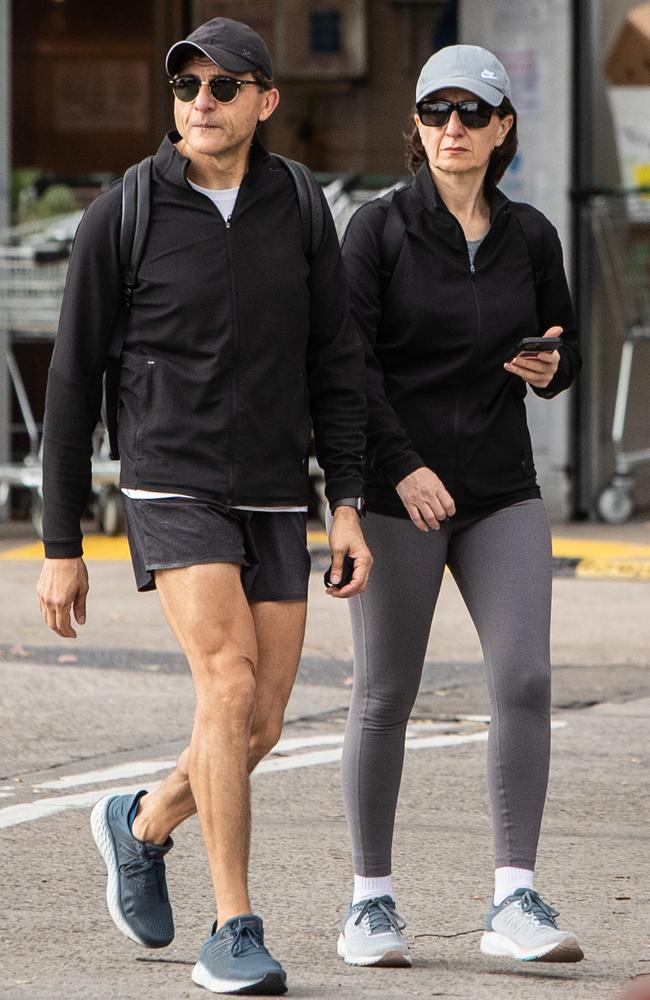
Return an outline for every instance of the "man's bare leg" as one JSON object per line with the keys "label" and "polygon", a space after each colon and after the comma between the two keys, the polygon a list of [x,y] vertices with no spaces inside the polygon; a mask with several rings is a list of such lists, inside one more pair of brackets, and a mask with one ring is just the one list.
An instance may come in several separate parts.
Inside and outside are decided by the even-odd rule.
{"label": "man's bare leg", "polygon": [[[279,738],[285,709],[293,686],[303,644],[307,602],[301,601],[285,602],[257,602],[250,605],[258,651],[256,677],[256,699],[247,756],[247,769],[249,773],[272,748]],[[190,776],[190,746],[180,755],[175,769],[158,788],[141,799],[138,814],[133,824],[133,832],[139,839],[159,843],[163,843],[176,826],[196,811]],[[166,608],[166,613],[181,644],[185,649],[180,632]],[[223,908],[220,901],[219,910],[220,924],[228,917],[222,917]],[[248,839],[246,845],[246,858],[248,850]]]}
{"label": "man's bare leg", "polygon": [[195,718],[187,760],[189,781],[198,811],[221,922],[251,911],[247,888],[248,841],[250,836],[249,803],[248,748],[255,703],[255,675],[257,652],[253,618],[241,587],[239,566],[231,564],[209,564],[156,572],[156,582],[162,606],[190,664],[196,695]]}

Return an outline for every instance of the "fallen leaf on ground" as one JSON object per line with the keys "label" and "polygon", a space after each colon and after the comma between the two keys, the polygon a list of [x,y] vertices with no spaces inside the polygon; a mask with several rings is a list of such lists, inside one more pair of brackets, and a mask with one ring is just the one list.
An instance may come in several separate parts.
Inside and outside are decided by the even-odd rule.
{"label": "fallen leaf on ground", "polygon": [[10,647],[9,653],[11,656],[25,658],[30,657],[31,653],[20,643],[16,643]]}

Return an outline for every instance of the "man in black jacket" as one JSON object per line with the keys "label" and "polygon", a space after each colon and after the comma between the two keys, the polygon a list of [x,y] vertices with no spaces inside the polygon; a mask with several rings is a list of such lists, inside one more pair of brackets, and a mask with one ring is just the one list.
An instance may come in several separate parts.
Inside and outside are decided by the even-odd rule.
{"label": "man in black jacket", "polygon": [[[352,326],[335,230],[328,211],[321,241],[309,258],[303,248],[303,230],[293,181],[282,165],[268,155],[255,135],[257,124],[270,118],[278,102],[268,50],[258,34],[239,22],[217,17],[171,48],[166,61],[173,91],[176,131],[165,138],[153,161],[150,223],[121,358],[119,443],[128,535],[138,590],[157,588],[166,615],[191,665],[197,703],[192,739],[173,772],[156,791],[106,797],[93,809],[92,831],[108,867],[108,908],[119,929],[148,948],[168,945],[175,931],[163,873],[174,827],[198,810],[218,905],[218,919],[194,969],[193,981],[214,992],[285,992],[287,975],[264,947],[262,921],[252,911],[247,885],[249,838],[249,773],[278,740],[303,641],[309,561],[306,546],[307,459],[310,416],[331,510],[332,584],[340,584],[346,554],[354,560],[353,580],[329,592],[344,598],[362,591],[372,562],[359,525],[365,416],[363,360]],[[75,637],[70,615],[83,624],[88,585],[78,524],[89,494],[91,435],[98,418],[108,339],[120,311],[119,235],[121,187],[116,184],[94,202],[82,220],[74,245],[48,385],[44,439],[44,524],[46,559],[37,590],[44,619],[61,637]]]}

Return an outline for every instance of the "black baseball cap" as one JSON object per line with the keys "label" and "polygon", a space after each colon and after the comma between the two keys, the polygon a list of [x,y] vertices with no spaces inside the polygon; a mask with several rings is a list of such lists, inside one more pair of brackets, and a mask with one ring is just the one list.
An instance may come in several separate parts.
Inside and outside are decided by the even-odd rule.
{"label": "black baseball cap", "polygon": [[226,70],[238,73],[259,70],[268,78],[272,78],[273,72],[271,58],[267,47],[261,36],[246,24],[225,17],[216,17],[199,26],[185,39],[174,44],[167,53],[166,62],[166,70],[171,77],[180,70],[183,64],[198,54],[205,56]]}

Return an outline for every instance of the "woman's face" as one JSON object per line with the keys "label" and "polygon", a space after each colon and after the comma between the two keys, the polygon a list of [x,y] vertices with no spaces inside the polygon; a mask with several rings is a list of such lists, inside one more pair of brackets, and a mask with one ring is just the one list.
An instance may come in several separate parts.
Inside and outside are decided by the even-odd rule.
{"label": "woman's face", "polygon": [[[431,169],[453,174],[463,174],[473,171],[485,173],[492,151],[503,143],[513,122],[512,115],[501,118],[494,112],[489,123],[485,128],[469,128],[462,123],[456,110],[453,110],[446,125],[439,127],[423,125],[416,113],[415,120]],[[436,98],[453,102],[476,99],[476,95],[468,91],[455,88],[447,88],[434,93]]]}

